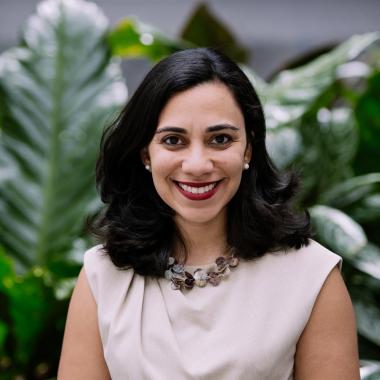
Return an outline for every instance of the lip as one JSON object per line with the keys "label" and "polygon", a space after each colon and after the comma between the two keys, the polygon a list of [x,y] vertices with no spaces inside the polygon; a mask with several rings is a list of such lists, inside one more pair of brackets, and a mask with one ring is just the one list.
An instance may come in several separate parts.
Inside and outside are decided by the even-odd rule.
{"label": "lip", "polygon": [[[188,199],[197,201],[204,200],[211,198],[218,190],[219,188],[219,184],[223,181],[221,180],[217,181],[209,182],[191,182],[173,181],[175,184],[180,193]],[[178,182],[194,187],[202,187],[216,182],[216,186],[213,189],[206,193],[200,194],[194,194],[190,192],[188,192],[184,190],[179,186]]]}

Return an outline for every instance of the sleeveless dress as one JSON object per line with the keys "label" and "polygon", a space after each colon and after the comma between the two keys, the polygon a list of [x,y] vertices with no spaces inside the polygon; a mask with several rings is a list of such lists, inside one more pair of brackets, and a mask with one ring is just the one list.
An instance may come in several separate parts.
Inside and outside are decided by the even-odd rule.
{"label": "sleeveless dress", "polygon": [[[341,270],[342,258],[312,240],[309,246],[275,253],[269,253],[258,259],[251,261],[240,260],[240,264],[216,287],[209,284],[204,288],[195,287],[191,290],[173,290],[169,281],[164,278],[145,277],[134,273],[133,269],[121,270],[115,267],[100,245],[93,247],[84,254],[84,268],[92,292],[97,304],[99,328],[106,363],[113,380],[259,380],[286,380],[293,379],[294,356],[297,342],[309,318],[317,296],[327,276],[337,264]],[[208,269],[214,264],[198,266],[185,266],[192,273],[197,267]]]}

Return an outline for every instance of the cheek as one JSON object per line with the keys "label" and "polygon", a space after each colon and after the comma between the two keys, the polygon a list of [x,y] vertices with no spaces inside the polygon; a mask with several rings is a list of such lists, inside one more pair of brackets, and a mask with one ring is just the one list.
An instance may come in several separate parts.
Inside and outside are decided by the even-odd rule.
{"label": "cheek", "polygon": [[172,177],[175,172],[176,166],[176,162],[172,155],[168,152],[162,151],[155,151],[153,148],[150,152],[150,156],[152,172],[152,177],[155,188],[159,195],[164,198],[168,191],[171,184],[170,177]]}
{"label": "cheek", "polygon": [[159,146],[153,145],[148,149],[152,169],[153,175],[163,175],[170,170],[173,162],[173,158],[170,151],[165,150],[160,148]]}
{"label": "cheek", "polygon": [[224,170],[231,176],[237,175],[241,175],[241,172],[243,168],[244,159],[244,155],[242,151],[241,150],[238,150],[234,151],[230,151],[228,155],[221,156],[219,162],[219,163]]}

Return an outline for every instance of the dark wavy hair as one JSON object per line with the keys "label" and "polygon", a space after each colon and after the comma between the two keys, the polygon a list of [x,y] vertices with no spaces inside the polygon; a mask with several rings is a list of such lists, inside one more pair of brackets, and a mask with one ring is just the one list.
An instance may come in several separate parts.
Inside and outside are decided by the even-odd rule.
{"label": "dark wavy hair", "polygon": [[223,83],[230,89],[244,116],[247,141],[252,147],[252,157],[249,169],[243,172],[240,187],[228,205],[227,243],[236,249],[237,255],[245,259],[257,258],[269,252],[293,247],[297,249],[307,244],[310,236],[310,218],[307,212],[297,213],[292,210],[292,202],[298,187],[298,177],[294,172],[286,174],[278,171],[269,157],[265,145],[266,128],[263,110],[257,94],[249,80],[237,64],[217,50],[208,48],[196,48],[179,51],[162,60],[151,69],[113,124],[106,129],[102,137],[100,152],[96,167],[96,183],[105,207],[91,226],[91,230],[100,240],[115,266],[125,269],[132,267],[140,275],[163,276],[175,239],[185,245],[173,219],[174,212],[160,197],[155,189],[151,175],[144,167],[140,153],[151,141],[155,132],[161,110],[172,96],[202,83],[216,81]]}

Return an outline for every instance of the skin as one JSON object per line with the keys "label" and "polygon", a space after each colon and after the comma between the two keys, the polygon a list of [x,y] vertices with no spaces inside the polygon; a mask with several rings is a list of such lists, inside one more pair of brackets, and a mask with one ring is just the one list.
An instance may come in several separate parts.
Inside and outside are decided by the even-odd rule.
{"label": "skin", "polygon": [[307,325],[298,341],[295,358],[295,380],[360,380],[359,359],[357,341],[355,316],[350,298],[339,270],[336,266],[326,280],[317,298]]}
{"label": "skin", "polygon": [[105,360],[98,327],[97,310],[97,305],[90,289],[84,269],[82,269],[80,273],[71,299],[66,322],[63,344],[57,378],[59,380],[111,380]]}
{"label": "skin", "polygon": [[[247,144],[244,129],[244,119],[228,88],[216,82],[201,85],[176,95],[167,103],[160,116],[156,134],[149,146],[141,152],[143,163],[151,166],[153,180],[157,191],[164,201],[176,212],[175,221],[184,237],[189,256],[187,263],[191,265],[212,262],[225,248],[226,206],[238,188],[243,170],[243,164],[251,159],[251,148]],[[334,268],[326,280],[317,298],[309,320],[298,342],[295,357],[295,380],[359,380],[359,370],[355,318],[350,298],[338,268]],[[91,292],[84,269],[82,269],[72,296],[68,313],[57,380],[93,380],[110,379],[102,348],[98,326],[96,302]],[[217,192],[210,200],[192,201],[183,196],[177,189],[173,180],[194,182],[205,182],[223,179]],[[228,128],[207,132],[208,127],[227,124],[238,129],[234,131]],[[178,127],[183,131],[164,130],[169,127]],[[233,136],[230,142],[224,135]]]}

